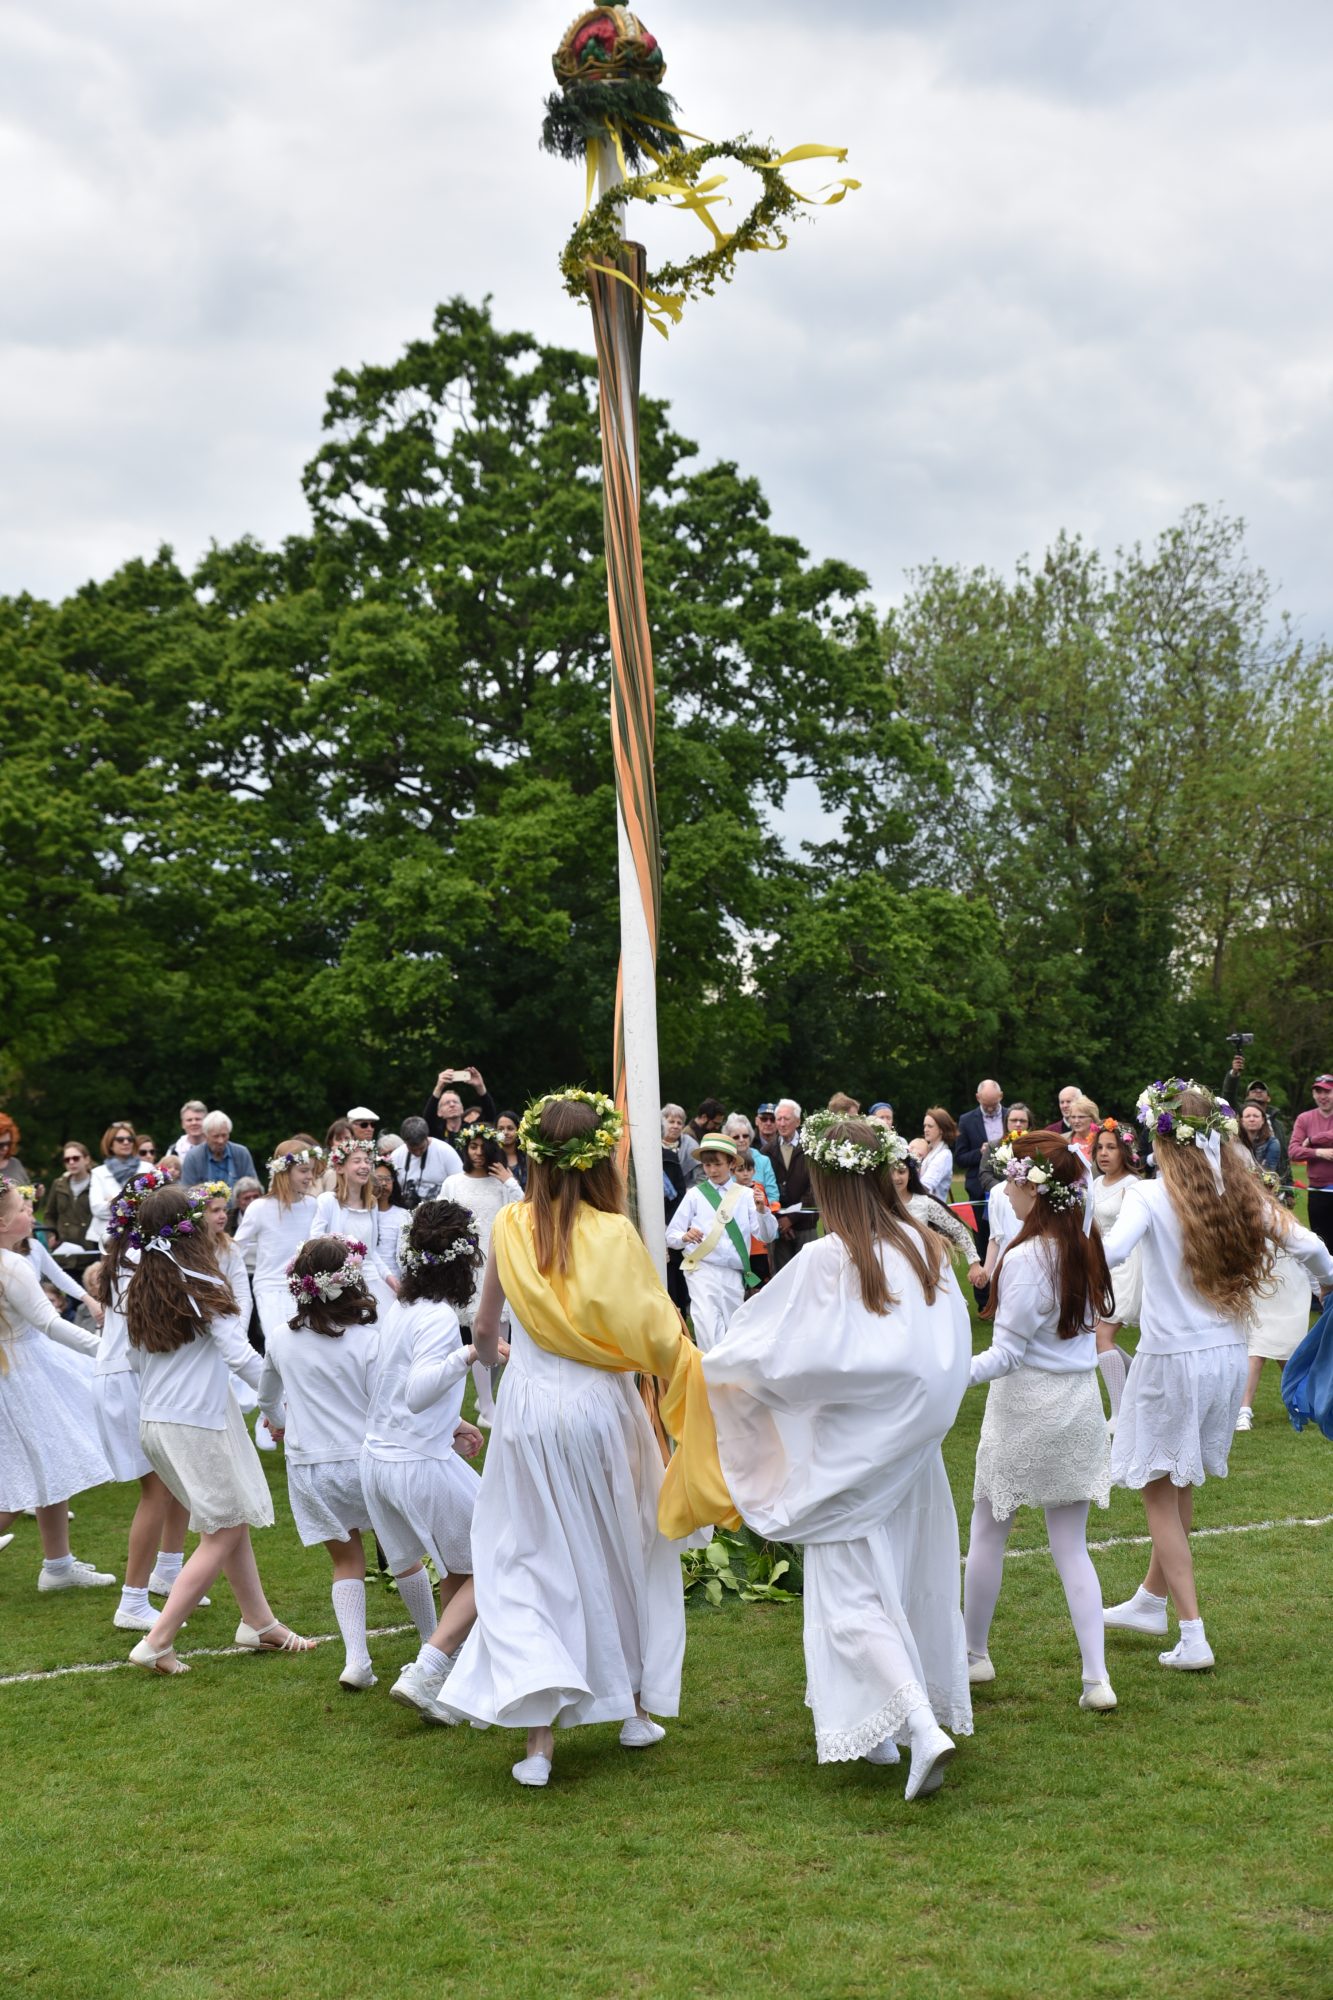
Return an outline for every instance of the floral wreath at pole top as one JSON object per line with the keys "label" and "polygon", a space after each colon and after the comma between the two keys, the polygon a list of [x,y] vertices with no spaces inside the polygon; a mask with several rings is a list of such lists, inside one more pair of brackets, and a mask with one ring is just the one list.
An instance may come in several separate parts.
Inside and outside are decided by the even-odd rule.
{"label": "floral wreath at pole top", "polygon": [[336,1271],[297,1275],[295,1268],[297,1259],[290,1260],[285,1268],[289,1293],[298,1304],[322,1300],[327,1302],[352,1289],[362,1287],[361,1274],[368,1246],[363,1242],[332,1235],[324,1240],[342,1243],[346,1254],[342,1263]]}
{"label": "floral wreath at pole top", "polygon": [[[584,1172],[615,1153],[623,1131],[624,1119],[612,1100],[602,1093],[571,1088],[549,1093],[529,1104],[519,1124],[518,1145],[531,1158],[566,1171]],[[597,1125],[589,1132],[572,1135],[559,1143],[549,1140],[541,1133],[541,1117],[547,1106],[565,1100],[589,1105],[597,1114]]]}
{"label": "floral wreath at pole top", "polygon": [[203,1229],[208,1196],[204,1187],[196,1186],[184,1191],[190,1208],[187,1215],[154,1231],[151,1240],[139,1226],[138,1217],[140,1206],[147,1195],[174,1184],[168,1175],[159,1168],[149,1168],[136,1176],[123,1188],[110,1208],[106,1229],[107,1239],[124,1239],[132,1249],[143,1249],[149,1240],[167,1242],[175,1237],[192,1235]]}
{"label": "floral wreath at pole top", "polygon": [[415,1246],[409,1241],[412,1224],[410,1220],[402,1229],[398,1256],[400,1267],[408,1271],[416,1271],[424,1268],[439,1267],[460,1259],[475,1259],[480,1253],[480,1241],[475,1233],[468,1231],[459,1234],[443,1250],[433,1251]]}
{"label": "floral wreath at pole top", "polygon": [[[1215,1133],[1221,1141],[1238,1138],[1239,1121],[1231,1105],[1190,1079],[1176,1077],[1148,1085],[1140,1095],[1136,1107],[1140,1124],[1159,1138],[1171,1137],[1180,1145],[1188,1145]],[[1199,1094],[1211,1103],[1212,1108],[1203,1113],[1181,1114],[1180,1099],[1187,1092]]]}
{"label": "floral wreath at pole top", "polygon": [[901,1164],[908,1158],[908,1144],[901,1135],[877,1121],[870,1121],[877,1127],[870,1144],[844,1136],[835,1140],[832,1135],[834,1128],[847,1124],[846,1114],[826,1111],[812,1113],[802,1124],[797,1141],[806,1158],[823,1170],[864,1175]]}
{"label": "floral wreath at pole top", "polygon": [[[589,295],[594,271],[619,280],[639,294],[651,323],[665,338],[690,298],[710,293],[733,277],[738,256],[747,251],[780,251],[789,241],[783,224],[804,204],[833,206],[861,183],[843,176],[815,195],[801,194],[784,179],[785,167],[817,159],[846,160],[847,148],[805,143],[780,154],[746,135],[719,144],[674,124],[674,101],[660,88],[666,67],[661,47],[630,9],[610,7],[590,10],[573,21],[552,61],[560,89],[547,100],[542,145],[565,160],[585,155],[587,180],[584,210],[560,257],[566,288],[575,298]],[[692,258],[654,270],[641,288],[621,266],[621,212],[631,200],[663,201],[694,214],[711,234],[712,244]],[[721,229],[709,210],[730,198],[719,192],[727,176],[702,177],[707,166],[724,157],[755,173],[762,183],[758,200],[733,232]],[[623,179],[593,202],[602,147],[612,148]],[[653,165],[637,172],[645,155]]]}
{"label": "floral wreath at pole top", "polygon": [[271,1178],[280,1172],[290,1171],[294,1166],[306,1164],[316,1167],[322,1163],[325,1157],[323,1150],[317,1146],[293,1151],[285,1152],[266,1161],[266,1171]]}
{"label": "floral wreath at pole top", "polygon": [[1054,1174],[1049,1163],[1038,1156],[1015,1156],[1014,1141],[1027,1135],[1026,1130],[1011,1134],[991,1151],[992,1168],[1001,1172],[1006,1183],[1026,1185],[1035,1193],[1045,1196],[1053,1213],[1060,1213],[1075,1204],[1084,1205],[1083,1180],[1070,1184],[1059,1180]]}

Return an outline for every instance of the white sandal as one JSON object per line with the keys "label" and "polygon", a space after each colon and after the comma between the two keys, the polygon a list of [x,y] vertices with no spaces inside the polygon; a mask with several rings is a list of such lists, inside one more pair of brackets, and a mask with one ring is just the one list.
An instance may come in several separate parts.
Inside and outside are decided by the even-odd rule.
{"label": "white sandal", "polygon": [[[239,1649],[251,1651],[283,1651],[293,1653],[304,1653],[315,1649],[316,1640],[299,1636],[283,1625],[281,1620],[273,1619],[266,1627],[255,1629],[243,1620],[237,1627],[234,1643]],[[286,1634],[283,1639],[270,1639],[268,1635],[280,1631]]]}
{"label": "white sandal", "polygon": [[144,1638],[133,1647],[128,1657],[130,1662],[149,1671],[165,1675],[187,1674],[191,1670],[189,1664],[177,1658],[172,1642],[162,1649],[153,1649]]}

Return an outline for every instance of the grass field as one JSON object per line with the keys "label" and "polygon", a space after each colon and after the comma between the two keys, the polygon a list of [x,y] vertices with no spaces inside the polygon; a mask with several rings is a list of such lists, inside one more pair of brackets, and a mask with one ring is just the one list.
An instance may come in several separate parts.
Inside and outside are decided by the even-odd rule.
{"label": "grass field", "polygon": [[[978,1692],[975,1724],[936,1799],[906,1807],[901,1768],[817,1767],[803,1697],[799,1604],[691,1608],[682,1717],[654,1751],[623,1753],[610,1726],[565,1734],[548,1791],[524,1792],[508,1776],[517,1736],[427,1727],[386,1699],[393,1675],[416,1646],[407,1632],[372,1642],[381,1685],[365,1696],[339,1692],[337,1645],[303,1658],[205,1657],[175,1683],[124,1670],[0,1684],[1,1994],[215,2000],[481,1993],[535,2000],[631,1995],[994,1996],[1326,1996],[1332,1993],[1329,1665],[1333,1528],[1308,1522],[1330,1512],[1331,1447],[1288,1428],[1268,1369],[1253,1434],[1236,1439],[1230,1480],[1203,1489],[1197,1523],[1206,1528],[1297,1519],[1298,1525],[1196,1540],[1200,1594],[1219,1666],[1208,1676],[1166,1674],[1149,1639],[1111,1638],[1109,1659],[1121,1707],[1107,1718],[1080,1713],[1078,1659],[1050,1559],[1018,1553],[1009,1567],[991,1644],[999,1680]],[[0,1560],[0,1676],[124,1658],[131,1639],[109,1626],[115,1592],[38,1597],[36,1527],[26,1521]],[[327,1558],[295,1542],[279,1454],[268,1457],[279,1526],[255,1539],[272,1602],[303,1631],[332,1631]],[[75,1552],[121,1574],[131,1489],[109,1488],[76,1500]],[[965,1524],[983,1396],[972,1392],[945,1454]],[[185,1633],[182,1650],[228,1646],[236,1611],[224,1585]],[[1143,1573],[1144,1550],[1126,1545],[1095,1556],[1108,1601],[1126,1595]],[[1090,1530],[1098,1540],[1142,1535],[1140,1504],[1121,1493]],[[403,1623],[398,1598],[371,1584],[371,1624]],[[1040,1519],[1023,1516],[1014,1550],[1040,1550]]]}

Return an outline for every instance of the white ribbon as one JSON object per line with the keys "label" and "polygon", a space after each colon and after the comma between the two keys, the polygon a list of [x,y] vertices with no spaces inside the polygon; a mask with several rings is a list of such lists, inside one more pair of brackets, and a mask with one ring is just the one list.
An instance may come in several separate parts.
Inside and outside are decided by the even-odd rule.
{"label": "white ribbon", "polygon": [[1090,1167],[1087,1162],[1083,1162],[1082,1186],[1084,1206],[1083,1232],[1085,1237],[1090,1237],[1093,1228],[1095,1212],[1094,1193],[1094,1178]]}
{"label": "white ribbon", "polygon": [[1211,1168],[1216,1191],[1219,1197],[1225,1195],[1225,1185],[1222,1170],[1221,1143],[1220,1135],[1215,1131],[1195,1133],[1193,1144],[1203,1152]]}
{"label": "white ribbon", "polygon": [[[224,1280],[207,1271],[187,1268],[176,1259],[171,1250],[170,1239],[155,1236],[149,1239],[144,1248],[146,1252],[156,1251],[166,1256],[183,1274],[213,1283],[222,1284]],[[200,1310],[192,1294],[187,1291],[187,1299],[196,1317],[202,1317]]]}

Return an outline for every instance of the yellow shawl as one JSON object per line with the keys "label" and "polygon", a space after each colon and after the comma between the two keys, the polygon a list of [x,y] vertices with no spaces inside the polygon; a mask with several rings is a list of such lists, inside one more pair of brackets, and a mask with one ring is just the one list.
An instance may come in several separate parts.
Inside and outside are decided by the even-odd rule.
{"label": "yellow shawl", "polygon": [[700,1355],[662,1285],[643,1244],[627,1218],[582,1207],[575,1219],[568,1270],[543,1276],[537,1266],[530,1206],[525,1203],[503,1207],[494,1221],[491,1244],[506,1297],[526,1332],[544,1349],[598,1369],[657,1377],[662,1384],[661,1419],[679,1446],[667,1464],[657,1517],[662,1534],[676,1540],[705,1525],[739,1526],[739,1518],[722,1475]]}

